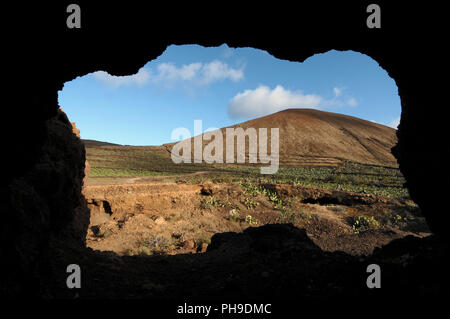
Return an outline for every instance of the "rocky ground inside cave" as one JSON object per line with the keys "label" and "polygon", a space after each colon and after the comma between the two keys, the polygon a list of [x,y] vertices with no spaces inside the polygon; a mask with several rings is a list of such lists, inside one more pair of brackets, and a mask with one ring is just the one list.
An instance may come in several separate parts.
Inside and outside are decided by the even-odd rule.
{"label": "rocky ground inside cave", "polygon": [[[358,300],[377,297],[399,301],[399,296],[424,297],[442,296],[449,293],[446,276],[445,248],[435,236],[430,234],[416,207],[401,201],[367,194],[312,189],[295,185],[264,185],[270,192],[250,196],[248,186],[236,185],[189,185],[181,183],[170,183],[158,186],[146,184],[87,187],[84,192],[91,211],[91,224],[87,239],[87,248],[66,247],[61,240],[54,239],[48,260],[51,276],[44,279],[42,295],[47,298],[87,299],[96,298],[148,298],[160,300],[208,300],[212,301],[262,299],[330,300],[337,298],[354,298]],[[77,263],[82,269],[82,288],[74,290],[66,288],[67,264]],[[382,289],[367,289],[367,266],[374,263],[380,265],[382,272]],[[371,216],[380,223],[356,229],[350,222],[357,216]],[[153,238],[165,238],[171,242],[165,246],[148,241]],[[282,201],[269,201],[267,194],[278,197]],[[245,200],[251,198],[252,206]]]}
{"label": "rocky ground inside cave", "polygon": [[[157,300],[199,300],[221,302],[225,300],[296,300],[301,303],[311,299],[327,301],[345,298],[354,302],[379,298],[392,302],[420,298],[438,298],[449,294],[444,248],[434,236],[419,238],[410,236],[395,240],[369,256],[354,256],[341,252],[326,252],[312,242],[304,231],[289,224],[272,224],[247,229],[242,233],[225,233],[214,236],[207,252],[198,254],[120,256],[111,252],[95,251],[91,249],[75,250],[61,246],[54,247],[51,259],[52,276],[45,285],[43,296],[49,298],[86,299],[123,298],[127,299],[146,298]],[[69,290],[66,286],[66,266],[71,263],[77,263],[82,269],[82,289]],[[382,272],[382,289],[368,289],[366,285],[368,264],[378,263]]]}

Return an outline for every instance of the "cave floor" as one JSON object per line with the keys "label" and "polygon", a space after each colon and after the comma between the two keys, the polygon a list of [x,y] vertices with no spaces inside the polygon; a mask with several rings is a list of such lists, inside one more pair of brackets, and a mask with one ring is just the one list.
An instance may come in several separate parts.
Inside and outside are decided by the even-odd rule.
{"label": "cave floor", "polygon": [[[242,186],[230,185],[191,185],[171,183],[94,186],[86,187],[85,194],[91,213],[91,223],[85,247],[74,248],[57,239],[52,241],[48,257],[49,277],[43,278],[42,295],[47,298],[80,299],[117,299],[188,300],[298,300],[319,300],[380,298],[395,301],[398,296],[433,297],[449,293],[445,271],[445,259],[446,249],[435,236],[430,234],[417,209],[402,201],[372,195],[320,190],[290,185],[266,185],[272,192],[250,196]],[[159,251],[136,251],[143,239],[154,239],[156,235],[172,239],[172,244]],[[66,284],[68,274],[66,269],[69,264],[79,264],[82,273],[80,289],[69,289]],[[381,270],[382,289],[369,289],[366,282],[369,275],[366,268],[371,264],[378,264]],[[377,227],[354,228],[347,220],[362,215],[376,217],[381,223]],[[393,225],[391,216],[403,216],[409,223]],[[239,212],[238,217],[229,218],[234,210]],[[248,214],[259,223],[249,223]],[[249,198],[255,204],[247,206]]]}
{"label": "cave floor", "polygon": [[[51,260],[52,276],[45,281],[44,297],[69,299],[76,298],[88,299],[107,298],[182,300],[189,299],[218,300],[231,299],[285,299],[308,298],[318,299],[379,297],[386,298],[397,298],[398,294],[420,296],[433,296],[448,295],[449,291],[445,274],[445,250],[434,236],[422,238],[410,236],[395,240],[368,256],[353,256],[343,252],[325,252],[309,239],[304,231],[288,224],[273,224],[248,229],[242,233],[223,233],[213,238],[210,249],[206,253],[151,256],[120,256],[112,252],[95,251],[89,248],[77,249],[60,246],[53,246]],[[81,289],[68,289],[66,285],[66,266],[73,263],[79,264],[82,275]],[[366,283],[368,275],[367,266],[374,263],[379,264],[382,272],[382,289],[368,289]],[[281,237],[283,241],[273,241],[274,237]]]}

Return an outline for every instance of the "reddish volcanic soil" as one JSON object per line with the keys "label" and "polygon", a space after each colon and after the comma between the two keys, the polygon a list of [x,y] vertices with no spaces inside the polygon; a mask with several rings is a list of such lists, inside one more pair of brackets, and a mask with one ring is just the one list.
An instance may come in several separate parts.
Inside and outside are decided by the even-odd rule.
{"label": "reddish volcanic soil", "polygon": [[[310,109],[288,109],[273,114],[244,122],[230,127],[255,128],[257,132],[259,128],[268,128],[268,136],[270,136],[270,128],[279,128],[279,148],[281,165],[313,165],[318,166],[325,165],[329,166],[338,164],[343,159],[356,162],[397,167],[397,162],[390,150],[397,143],[396,130],[383,125],[346,115]],[[226,128],[221,128],[225,144]],[[170,149],[174,144],[164,144]],[[204,145],[210,143],[204,140]],[[248,145],[246,151],[248,157]],[[270,147],[270,141],[267,146]]]}
{"label": "reddish volcanic soil", "polygon": [[[249,227],[278,223],[290,223],[299,228],[305,229],[309,237],[322,249],[328,251],[342,251],[354,255],[369,255],[375,247],[380,247],[394,239],[410,235],[421,237],[429,235],[429,231],[418,209],[409,205],[405,201],[374,195],[312,188],[296,185],[287,185],[268,184],[263,186],[271,190],[283,203],[282,207],[271,201],[263,194],[252,196],[246,195],[244,190],[239,184],[182,184],[163,182],[156,182],[149,184],[128,184],[87,186],[84,191],[91,213],[91,220],[87,240],[87,246],[97,250],[112,251],[121,255],[138,254],[142,253],[149,254],[154,247],[148,244],[149,240],[163,240],[166,244],[163,254],[177,254],[201,250],[205,250],[213,234],[227,232],[240,232]],[[379,227],[356,234],[352,227],[352,217],[362,215],[375,218],[380,221]],[[258,222],[253,222],[246,220],[247,215]],[[205,185],[208,185],[208,190],[205,196]],[[402,216],[403,220],[397,221],[398,216]],[[236,213],[239,217],[229,218]]]}

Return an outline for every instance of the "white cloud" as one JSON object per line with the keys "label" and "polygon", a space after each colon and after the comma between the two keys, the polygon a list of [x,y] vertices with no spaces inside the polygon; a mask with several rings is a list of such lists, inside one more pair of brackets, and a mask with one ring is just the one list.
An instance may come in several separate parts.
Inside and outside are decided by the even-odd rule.
{"label": "white cloud", "polygon": [[167,81],[176,81],[180,80],[184,81],[193,79],[201,68],[203,64],[199,63],[192,63],[188,65],[184,65],[178,69],[173,63],[163,63],[158,65],[157,69],[158,73],[156,77],[154,77],[154,81],[166,80]]}
{"label": "white cloud", "polygon": [[293,91],[285,89],[279,84],[274,89],[261,85],[253,90],[246,90],[238,94],[232,98],[228,105],[228,113],[231,118],[262,116],[290,108],[308,108],[323,109],[335,107],[357,106],[359,102],[353,97],[348,97],[339,99],[338,97],[342,95],[343,89],[336,87],[332,89],[335,95],[332,99],[325,99],[321,96],[314,94],[304,94],[300,91]]}
{"label": "white cloud", "polygon": [[106,85],[111,87],[116,88],[123,85],[142,85],[148,82],[150,75],[145,69],[141,68],[136,74],[128,76],[114,76],[104,71],[98,71],[93,74],[96,79],[100,81]]}
{"label": "white cloud", "polygon": [[357,106],[358,104],[357,100],[353,97],[349,98],[347,101],[347,105],[352,106]]}
{"label": "white cloud", "polygon": [[397,129],[398,126],[400,122],[400,117],[397,118],[388,123],[387,126],[391,127],[395,129]]}
{"label": "white cloud", "polygon": [[164,82],[167,84],[172,84],[178,81],[189,81],[197,85],[203,86],[218,81],[225,80],[229,80],[236,82],[244,78],[244,74],[242,69],[235,69],[220,61],[216,60],[208,63],[202,63],[198,62],[178,67],[172,63],[163,63],[157,66],[157,74],[151,78],[155,83],[160,82]]}
{"label": "white cloud", "polygon": [[276,86],[272,91],[268,86],[261,85],[254,90],[247,90],[234,96],[229,103],[228,108],[228,114],[233,118],[259,116],[269,114],[280,111],[284,109],[295,107],[302,108],[318,108],[322,101],[322,97],[313,94],[305,95],[299,91],[294,92],[285,89],[280,85]]}
{"label": "white cloud", "polygon": [[213,81],[225,79],[229,79],[235,82],[240,81],[243,77],[243,70],[238,70],[228,67],[228,65],[223,63],[219,61],[214,61],[204,65],[202,71],[203,82],[204,80],[208,83]]}
{"label": "white cloud", "polygon": [[211,83],[223,80],[229,80],[237,82],[244,78],[243,68],[239,69],[235,69],[220,61],[216,60],[208,63],[203,63],[199,62],[183,65],[179,67],[172,63],[161,63],[156,68],[156,72],[142,68],[136,74],[129,76],[114,76],[102,71],[95,72],[94,77],[103,83],[114,88],[125,85],[142,85],[150,81],[154,83],[163,83],[171,85],[177,82],[189,82],[196,85],[201,86],[207,85]]}
{"label": "white cloud", "polygon": [[341,95],[342,93],[342,88],[335,87],[334,86],[333,91],[335,95],[335,97],[337,97]]}

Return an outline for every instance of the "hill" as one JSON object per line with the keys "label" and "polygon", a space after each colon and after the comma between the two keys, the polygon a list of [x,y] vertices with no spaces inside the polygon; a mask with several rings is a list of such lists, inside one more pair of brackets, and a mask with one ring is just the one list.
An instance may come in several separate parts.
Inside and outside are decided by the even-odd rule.
{"label": "hill", "polygon": [[87,139],[81,139],[81,141],[86,147],[90,147],[107,146],[120,146],[120,144],[116,144],[107,142],[100,141]]}
{"label": "hill", "polygon": [[[242,127],[267,128],[278,127],[280,131],[280,167],[276,174],[264,176],[260,173],[260,168],[268,164],[249,164],[247,159],[246,164],[225,164],[189,163],[177,164],[172,161],[170,151],[175,143],[158,146],[117,146],[102,142],[85,143],[87,160],[91,167],[87,184],[138,183],[161,181],[173,181],[195,183],[206,180],[217,182],[241,182],[247,180],[277,183],[293,183],[306,186],[368,193],[399,198],[408,198],[408,192],[404,185],[405,181],[390,150],[397,140],[394,129],[375,123],[344,115],[308,109],[290,109],[235,125],[234,127]],[[204,141],[205,145],[211,141]],[[224,133],[226,128],[221,128]]]}
{"label": "hill", "polygon": [[[346,160],[359,163],[393,167],[397,167],[397,162],[390,150],[397,143],[396,130],[386,126],[354,117],[346,115],[310,109],[288,109],[276,113],[231,126],[233,128],[242,127],[244,130],[248,128],[268,128],[268,136],[271,128],[279,128],[279,142],[280,164],[286,166],[308,165],[313,166],[335,166]],[[225,142],[226,128],[221,128]],[[165,144],[171,149],[175,143]],[[245,151],[248,159],[248,144]],[[204,146],[211,141],[204,141]]]}

